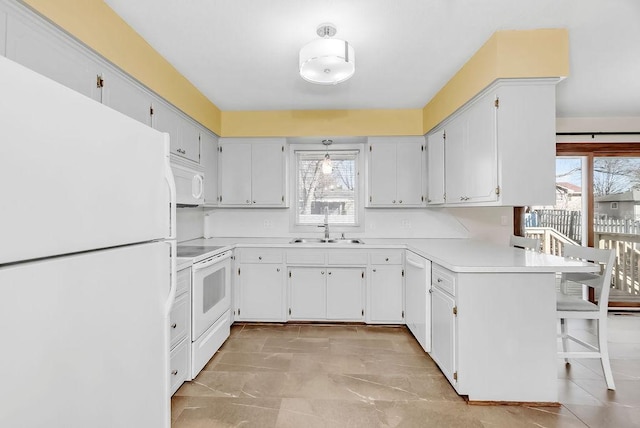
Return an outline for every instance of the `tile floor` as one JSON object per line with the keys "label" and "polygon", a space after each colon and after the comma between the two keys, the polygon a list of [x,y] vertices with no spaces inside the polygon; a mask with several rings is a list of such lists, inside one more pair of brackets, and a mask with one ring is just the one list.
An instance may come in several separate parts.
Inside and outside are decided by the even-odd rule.
{"label": "tile floor", "polygon": [[[229,339],[194,381],[185,383],[172,398],[172,427],[177,428],[216,427],[448,427],[640,427],[640,314],[611,315],[609,324],[612,363],[617,391],[607,391],[598,360],[577,360],[567,369],[561,360],[558,364],[558,386],[562,407],[532,408],[521,406],[470,406],[457,395],[431,359],[422,350],[406,328],[344,325],[234,325]],[[593,336],[593,327],[586,322],[578,321],[569,327],[586,337]]]}

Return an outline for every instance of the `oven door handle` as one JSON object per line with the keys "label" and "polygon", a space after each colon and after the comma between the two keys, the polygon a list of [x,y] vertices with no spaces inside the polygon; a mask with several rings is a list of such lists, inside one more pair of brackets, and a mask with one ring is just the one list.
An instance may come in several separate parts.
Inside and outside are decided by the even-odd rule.
{"label": "oven door handle", "polygon": [[230,252],[226,252],[207,261],[199,263],[195,263],[193,266],[193,270],[196,271],[203,269],[220,262],[230,258],[231,256],[231,252],[229,251]]}

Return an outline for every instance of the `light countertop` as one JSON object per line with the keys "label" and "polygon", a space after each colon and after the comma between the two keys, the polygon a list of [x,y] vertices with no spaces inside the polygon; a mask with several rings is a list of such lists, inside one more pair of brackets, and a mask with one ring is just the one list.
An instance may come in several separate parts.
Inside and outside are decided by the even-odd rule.
{"label": "light countertop", "polygon": [[406,249],[426,258],[454,272],[465,273],[501,273],[518,272],[522,273],[565,272],[592,272],[599,269],[595,264],[566,259],[556,256],[524,250],[473,239],[397,239],[363,238],[364,244],[338,244],[318,243],[290,244],[291,238],[237,238],[219,238],[197,239],[179,243],[179,245],[223,246],[227,249],[250,247],[281,248],[285,249],[308,248],[352,250],[363,249],[367,250],[388,248]]}

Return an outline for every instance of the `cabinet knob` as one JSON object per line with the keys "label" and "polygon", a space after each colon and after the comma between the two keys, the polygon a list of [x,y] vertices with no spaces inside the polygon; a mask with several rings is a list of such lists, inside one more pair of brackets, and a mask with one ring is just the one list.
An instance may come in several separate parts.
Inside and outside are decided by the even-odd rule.
{"label": "cabinet knob", "polygon": [[280,272],[280,268],[277,268],[277,272]]}
{"label": "cabinet knob", "polygon": [[388,256],[386,259],[385,257],[385,261],[388,262],[389,260]]}
{"label": "cabinet knob", "polygon": [[402,200],[399,200],[399,203],[402,204]]}
{"label": "cabinet knob", "polygon": [[371,270],[375,273],[376,271],[377,273],[377,269],[376,269]]}
{"label": "cabinet knob", "polygon": [[395,205],[396,201],[397,200],[392,200],[392,204],[393,202]]}
{"label": "cabinet knob", "polygon": [[171,328],[175,329],[177,327],[177,323],[173,323],[171,326]]}
{"label": "cabinet knob", "polygon": [[323,276],[325,272],[323,271],[321,271],[321,273]]}
{"label": "cabinet knob", "polygon": [[260,260],[262,260],[262,257],[260,256],[257,258]]}
{"label": "cabinet knob", "polygon": [[333,272],[328,272],[329,275],[333,274],[331,273]]}
{"label": "cabinet knob", "polygon": [[171,374],[175,376],[176,375],[178,374],[178,370],[172,370]]}
{"label": "cabinet knob", "polygon": [[442,282],[442,279],[441,278],[437,278],[437,282],[440,283]]}
{"label": "cabinet knob", "polygon": [[433,293],[433,290],[432,289],[428,289],[428,293],[431,293],[429,294]]}
{"label": "cabinet knob", "polygon": [[252,201],[253,204],[256,204],[256,201]]}
{"label": "cabinet knob", "polygon": [[250,200],[246,200],[246,203],[249,204],[250,202]]}

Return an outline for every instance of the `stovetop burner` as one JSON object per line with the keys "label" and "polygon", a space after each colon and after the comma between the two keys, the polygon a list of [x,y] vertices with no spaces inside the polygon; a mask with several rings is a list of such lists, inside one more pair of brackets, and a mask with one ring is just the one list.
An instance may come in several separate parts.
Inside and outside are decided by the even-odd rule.
{"label": "stovetop burner", "polygon": [[213,252],[224,247],[220,246],[199,246],[177,245],[177,257],[197,257],[203,255],[207,253]]}

